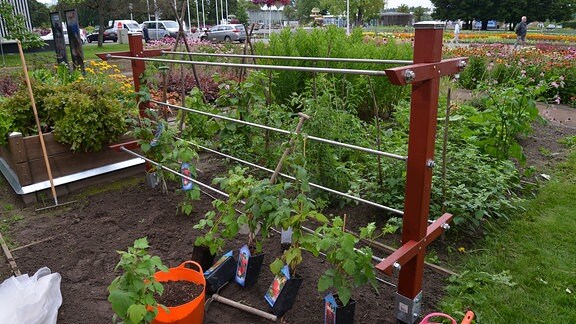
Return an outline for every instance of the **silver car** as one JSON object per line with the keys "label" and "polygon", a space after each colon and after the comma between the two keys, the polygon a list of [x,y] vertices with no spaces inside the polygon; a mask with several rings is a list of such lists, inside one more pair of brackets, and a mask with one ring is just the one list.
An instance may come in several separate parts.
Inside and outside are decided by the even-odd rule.
{"label": "silver car", "polygon": [[243,24],[229,24],[227,25],[218,25],[214,26],[208,30],[203,32],[200,36],[200,40],[208,40],[214,42],[228,42],[237,41],[243,43],[246,39],[246,32]]}

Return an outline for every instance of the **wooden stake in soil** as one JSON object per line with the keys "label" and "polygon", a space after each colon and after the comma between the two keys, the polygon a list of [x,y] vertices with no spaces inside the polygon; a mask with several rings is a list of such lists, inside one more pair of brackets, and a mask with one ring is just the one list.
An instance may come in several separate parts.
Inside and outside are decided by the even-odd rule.
{"label": "wooden stake in soil", "polygon": [[[0,232],[0,243],[4,252],[6,256],[7,260],[11,267],[13,272],[16,276],[20,276],[21,274],[20,270],[18,268],[14,258],[13,257],[8,247],[5,242],[4,238],[3,237]],[[19,40],[18,42],[19,46],[20,46]]]}
{"label": "wooden stake in soil", "polygon": [[36,106],[33,92],[30,80],[22,47],[19,39],[17,42],[18,48],[27,85],[33,111],[35,118],[36,123],[38,130],[38,134],[43,154],[44,161],[46,166],[51,188],[52,193],[55,205],[58,205],[58,200],[56,192],[53,178],[44,140],[40,122]]}

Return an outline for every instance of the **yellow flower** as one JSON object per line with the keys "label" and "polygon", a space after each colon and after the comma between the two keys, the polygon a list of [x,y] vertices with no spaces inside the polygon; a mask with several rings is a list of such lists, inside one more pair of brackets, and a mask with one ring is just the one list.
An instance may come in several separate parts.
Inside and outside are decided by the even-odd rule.
{"label": "yellow flower", "polygon": [[458,250],[458,252],[463,253],[465,252],[465,248],[463,247],[459,247]]}

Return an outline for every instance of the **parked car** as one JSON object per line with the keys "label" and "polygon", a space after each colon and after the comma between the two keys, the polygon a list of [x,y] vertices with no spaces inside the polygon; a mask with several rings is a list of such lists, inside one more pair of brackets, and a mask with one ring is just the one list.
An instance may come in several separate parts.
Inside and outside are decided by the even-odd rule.
{"label": "parked car", "polygon": [[[86,30],[84,29],[80,29],[80,36],[82,44],[84,44],[88,42],[88,40],[86,34]],[[51,32],[47,34],[40,37],[44,40],[46,41],[53,40],[53,33]],[[69,43],[69,39],[67,29],[65,29],[63,30],[65,42],[66,45],[70,44]]]}
{"label": "parked car", "polygon": [[214,42],[228,42],[237,41],[243,43],[246,39],[246,32],[243,24],[231,24],[229,25],[217,25],[204,32],[200,36],[200,40],[208,40]]}
{"label": "parked car", "polygon": [[[114,42],[117,42],[118,38],[118,34],[111,28],[109,28],[104,31],[103,40],[103,42],[110,40]],[[97,42],[98,38],[99,30],[95,29],[93,33],[87,36],[87,39],[88,43]]]}
{"label": "parked car", "polygon": [[117,33],[119,28],[126,29],[128,32],[128,34],[142,33],[142,28],[138,22],[134,20],[112,20],[114,21],[109,21],[109,24],[114,31]]}
{"label": "parked car", "polygon": [[161,39],[165,37],[177,37],[179,29],[179,25],[176,21],[164,20],[159,20],[157,21],[145,21],[142,25],[143,29],[147,27],[148,33],[148,37],[151,39]]}
{"label": "parked car", "polygon": [[[49,33],[43,36],[41,36],[41,39],[45,41],[49,41],[54,40],[54,36],[52,32]],[[65,42],[66,45],[70,44],[69,43],[69,39],[67,30],[63,30]]]}

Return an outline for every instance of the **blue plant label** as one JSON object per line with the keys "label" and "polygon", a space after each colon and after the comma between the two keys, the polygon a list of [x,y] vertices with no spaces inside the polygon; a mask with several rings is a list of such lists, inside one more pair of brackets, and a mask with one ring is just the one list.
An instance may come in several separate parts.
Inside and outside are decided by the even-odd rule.
{"label": "blue plant label", "polygon": [[163,132],[164,128],[162,123],[159,123],[155,133],[154,137],[150,143],[150,146],[155,147],[153,146],[157,146],[160,138]]}
{"label": "blue plant label", "polygon": [[325,302],[324,306],[325,312],[325,324],[335,324],[336,322],[336,315],[337,303],[335,298],[332,293],[330,293],[325,296],[324,300]]}
{"label": "blue plant label", "polygon": [[185,162],[181,164],[181,173],[186,176],[185,177],[181,177],[182,181],[182,190],[186,191],[192,189],[193,187],[193,183],[190,179],[185,178],[188,177],[192,179],[192,174],[190,170],[190,166],[189,164]]}
{"label": "blue plant label", "polygon": [[207,270],[204,272],[204,276],[206,277],[211,275],[212,273],[217,271],[220,266],[229,258],[233,257],[233,252],[232,250],[230,251],[222,256],[222,257]]}
{"label": "blue plant label", "polygon": [[288,279],[290,279],[290,275],[288,266],[286,264],[277,275],[276,275],[267,291],[264,297],[270,306],[273,307],[277,300]]}
{"label": "blue plant label", "polygon": [[236,273],[235,277],[235,281],[244,288],[245,285],[246,273],[247,271],[249,259],[251,255],[250,251],[247,245],[243,245],[239,250],[239,253]]}

